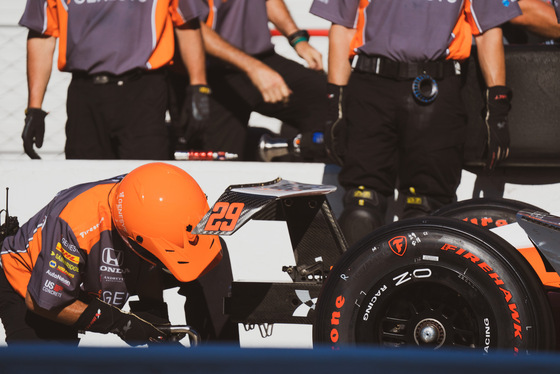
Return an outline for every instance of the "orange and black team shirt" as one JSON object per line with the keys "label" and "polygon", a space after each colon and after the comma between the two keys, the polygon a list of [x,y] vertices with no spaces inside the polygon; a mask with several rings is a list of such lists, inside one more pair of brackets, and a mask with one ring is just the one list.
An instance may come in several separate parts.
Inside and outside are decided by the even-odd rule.
{"label": "orange and black team shirt", "polygon": [[80,185],[59,192],[54,199],[21,227],[16,235],[5,239],[0,254],[2,268],[14,289],[24,298],[28,291],[40,307],[48,310],[67,305],[78,298],[84,291],[122,309],[130,295],[136,294],[136,283],[150,265],[129,250],[113,227],[109,204],[109,194],[113,188],[124,176]]}
{"label": "orange and black team shirt", "polygon": [[74,0],[27,0],[27,5],[19,24],[39,33],[59,38],[58,68],[62,71],[96,73],[100,72],[118,74],[138,68],[143,69],[157,69],[171,62],[174,51],[174,26],[180,26],[188,21],[202,16],[204,8],[200,0],[128,0],[124,1]]}
{"label": "orange and black team shirt", "polygon": [[351,53],[375,56],[383,56],[396,61],[407,62],[430,61],[441,59],[463,60],[469,57],[472,43],[472,37],[500,25],[521,14],[519,6],[515,0],[343,0],[314,0],[310,12],[335,24],[356,29]]}

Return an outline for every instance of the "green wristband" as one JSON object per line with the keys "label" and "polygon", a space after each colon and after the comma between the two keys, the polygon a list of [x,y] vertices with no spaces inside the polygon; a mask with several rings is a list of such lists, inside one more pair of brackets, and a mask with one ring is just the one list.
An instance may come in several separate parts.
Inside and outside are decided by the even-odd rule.
{"label": "green wristband", "polygon": [[309,41],[310,36],[307,30],[299,30],[295,32],[288,36],[288,40],[290,44],[294,49],[297,43],[304,41]]}

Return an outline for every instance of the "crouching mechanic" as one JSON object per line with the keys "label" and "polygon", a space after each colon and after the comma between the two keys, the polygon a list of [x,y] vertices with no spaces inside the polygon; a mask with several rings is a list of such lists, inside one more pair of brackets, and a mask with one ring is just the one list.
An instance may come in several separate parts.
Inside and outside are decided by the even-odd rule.
{"label": "crouching mechanic", "polygon": [[[169,322],[162,292],[162,269],[170,273],[180,282],[192,281],[212,268],[221,258],[221,245],[218,236],[196,235],[190,233],[209,208],[206,197],[194,178],[180,168],[164,163],[149,163],[135,169],[128,174],[110,179],[78,185],[62,191],[45,207],[20,228],[16,234],[5,239],[1,248],[0,295],[0,316],[5,327],[7,343],[47,340],[78,343],[78,331],[87,331],[116,334],[131,345],[166,341],[169,337],[155,325]],[[122,311],[130,295],[138,295],[139,301],[130,302],[131,312]]]}

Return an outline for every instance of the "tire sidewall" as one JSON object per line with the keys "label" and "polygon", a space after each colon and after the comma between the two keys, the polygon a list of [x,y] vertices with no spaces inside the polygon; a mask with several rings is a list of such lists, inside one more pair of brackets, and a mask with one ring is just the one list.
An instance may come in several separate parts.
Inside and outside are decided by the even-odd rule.
{"label": "tire sidewall", "polygon": [[[330,274],[319,300],[318,311],[318,320],[314,328],[315,341],[329,344],[334,348],[363,342],[363,329],[376,329],[379,324],[370,321],[378,321],[383,318],[392,297],[408,287],[420,287],[431,282],[441,284],[462,295],[478,320],[471,321],[476,339],[475,349],[487,353],[494,350],[510,349],[516,352],[527,350],[536,344],[533,327],[537,321],[528,298],[528,293],[515,269],[486,243],[469,234],[461,233],[438,226],[422,224],[396,225],[395,229],[388,229],[373,234],[347,252]],[[397,237],[407,246],[394,251],[389,243]],[[377,330],[368,334],[374,344],[379,344]],[[456,222],[460,227],[464,223]]]}

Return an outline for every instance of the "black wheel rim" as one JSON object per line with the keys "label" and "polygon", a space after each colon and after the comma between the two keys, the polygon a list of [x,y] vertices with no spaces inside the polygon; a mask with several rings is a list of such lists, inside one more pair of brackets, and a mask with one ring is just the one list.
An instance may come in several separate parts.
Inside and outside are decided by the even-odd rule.
{"label": "black wheel rim", "polygon": [[[457,284],[451,283],[450,273],[456,273],[447,269],[434,269],[434,274],[439,274],[440,280],[436,282],[432,281],[417,281],[388,292],[375,313],[365,322],[364,318],[369,304],[362,305],[359,312],[356,327],[356,342],[379,345],[390,348],[401,347],[419,347],[429,349],[437,349],[441,347],[474,348],[494,346],[495,339],[491,339],[488,331],[495,331],[495,320],[491,307],[480,291],[471,283]],[[374,294],[378,293],[380,281],[373,288],[363,300],[372,300]]]}

